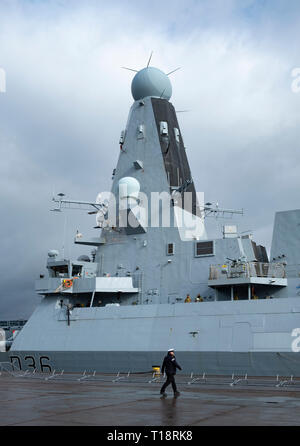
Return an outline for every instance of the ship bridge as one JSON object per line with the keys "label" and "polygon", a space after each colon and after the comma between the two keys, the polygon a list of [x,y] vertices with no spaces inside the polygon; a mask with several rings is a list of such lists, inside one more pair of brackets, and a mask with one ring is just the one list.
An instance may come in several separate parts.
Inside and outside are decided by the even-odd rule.
{"label": "ship bridge", "polygon": [[110,274],[105,273],[102,277],[97,275],[98,264],[90,261],[89,257],[84,255],[79,257],[77,261],[61,260],[56,259],[58,253],[50,251],[47,266],[49,276],[45,277],[41,274],[40,279],[36,280],[35,289],[38,294],[46,296],[56,295],[61,297],[66,296],[72,299],[72,305],[86,307],[95,304],[103,306],[108,303],[119,303],[121,295],[134,295],[139,293],[139,289],[133,285],[133,277],[128,275],[111,277]]}
{"label": "ship bridge", "polygon": [[271,263],[255,262],[233,261],[225,264],[210,265],[208,285],[216,290],[217,300],[238,300],[268,298],[273,298],[277,290],[287,286],[287,281],[285,267],[284,263]]}

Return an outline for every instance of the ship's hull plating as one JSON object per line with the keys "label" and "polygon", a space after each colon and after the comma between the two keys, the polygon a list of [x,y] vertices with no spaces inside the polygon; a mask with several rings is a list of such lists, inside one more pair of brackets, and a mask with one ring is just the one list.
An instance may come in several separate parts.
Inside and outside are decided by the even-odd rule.
{"label": "ship's hull plating", "polygon": [[0,363],[6,362],[10,360],[9,355],[9,353],[7,352],[0,352]]}
{"label": "ship's hull plating", "polygon": [[65,310],[59,306],[57,298],[44,299],[16,338],[10,351],[10,358],[17,368],[45,371],[62,370],[73,372],[93,371],[110,373],[119,372],[146,372],[151,370],[153,365],[160,365],[168,348],[175,348],[177,358],[185,373],[229,374],[233,373],[255,375],[289,375],[300,376],[300,353],[293,352],[292,343],[298,340],[292,336],[293,329],[300,327],[300,311],[299,298],[286,298],[273,300],[214,302],[168,305],[148,305],[74,309],[68,323]]}
{"label": "ship's hull plating", "polygon": [[[37,370],[47,373],[64,371],[69,372],[88,372],[115,373],[120,372],[125,373],[129,371],[133,373],[150,372],[154,364],[160,366],[166,352],[140,352],[124,351],[114,352],[100,351],[96,352],[90,351],[74,351],[70,352],[54,351],[35,352],[31,351],[15,351],[10,353],[10,359],[14,366],[15,370]],[[277,375],[284,376],[300,376],[300,354],[291,352],[189,352],[177,351],[176,356],[183,369],[181,373],[188,374],[192,372],[198,374],[227,375],[235,374],[242,375],[247,374],[251,376],[273,376]]]}

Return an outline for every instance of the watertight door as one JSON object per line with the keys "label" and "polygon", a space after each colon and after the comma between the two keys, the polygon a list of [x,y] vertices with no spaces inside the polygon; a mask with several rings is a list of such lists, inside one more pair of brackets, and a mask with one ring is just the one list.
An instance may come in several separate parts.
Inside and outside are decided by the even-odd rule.
{"label": "watertight door", "polygon": [[238,352],[248,351],[252,349],[253,347],[253,336],[250,323],[246,322],[238,322],[240,323],[235,323],[233,329],[233,334],[232,351],[240,351]]}

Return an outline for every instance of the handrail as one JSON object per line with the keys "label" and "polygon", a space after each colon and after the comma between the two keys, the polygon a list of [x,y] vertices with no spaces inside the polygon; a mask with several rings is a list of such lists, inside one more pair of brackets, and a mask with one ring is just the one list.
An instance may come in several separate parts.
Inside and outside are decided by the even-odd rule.
{"label": "handrail", "polygon": [[245,262],[231,262],[233,263],[210,265],[209,276],[209,280],[216,280],[222,278],[249,278],[253,277],[270,278],[286,278],[285,265],[281,263]]}

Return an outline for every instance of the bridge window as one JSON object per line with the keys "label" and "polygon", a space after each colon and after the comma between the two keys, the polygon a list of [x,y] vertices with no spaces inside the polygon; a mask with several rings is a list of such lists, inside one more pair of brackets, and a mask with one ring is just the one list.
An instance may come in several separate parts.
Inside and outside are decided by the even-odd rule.
{"label": "bridge window", "polygon": [[68,265],[58,265],[56,266],[51,266],[50,270],[51,269],[53,273],[53,277],[67,277],[68,275]]}

